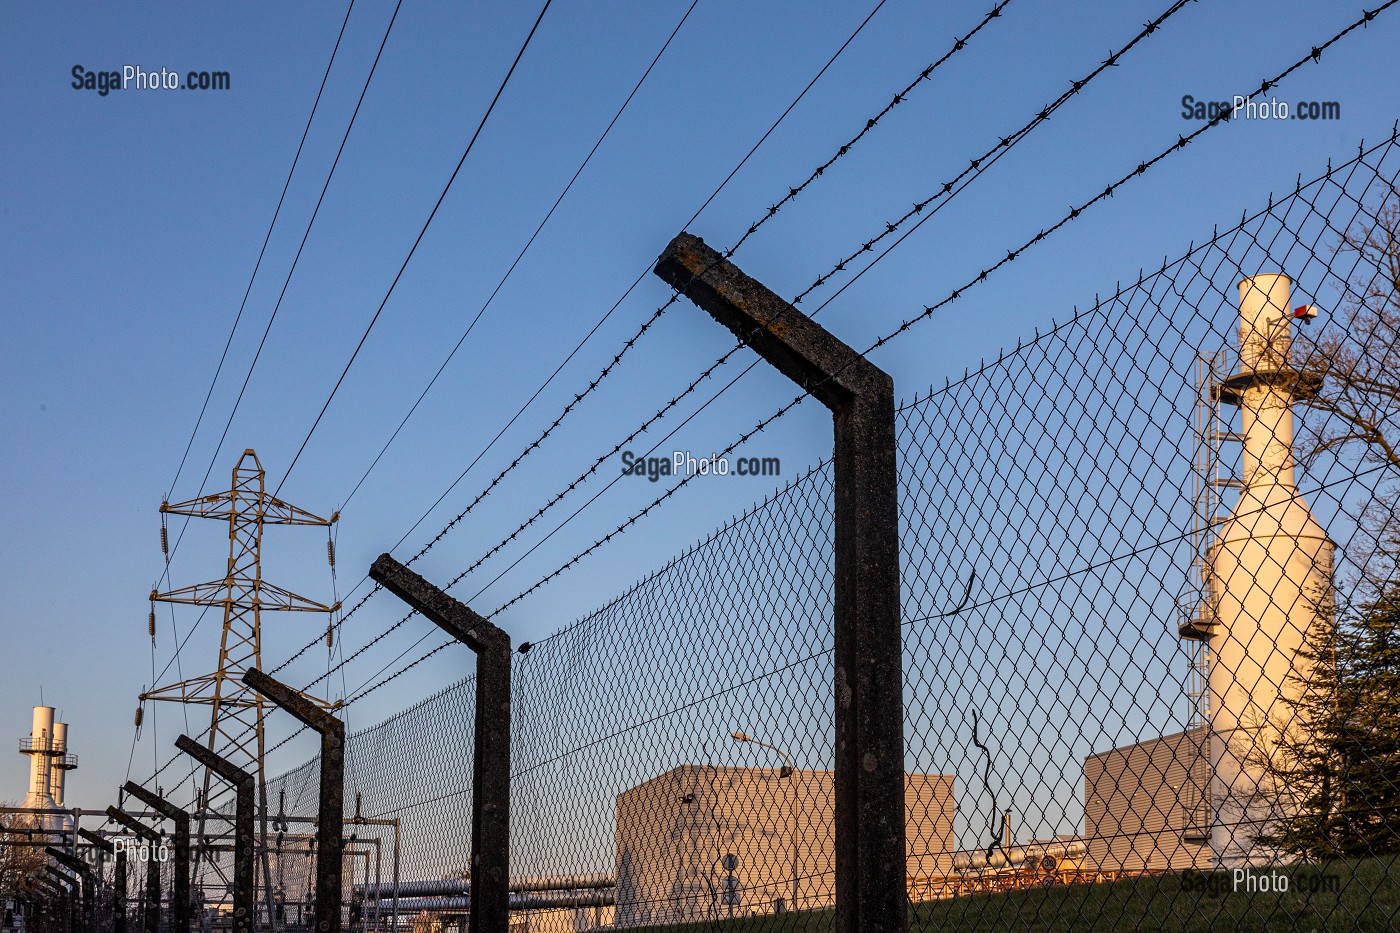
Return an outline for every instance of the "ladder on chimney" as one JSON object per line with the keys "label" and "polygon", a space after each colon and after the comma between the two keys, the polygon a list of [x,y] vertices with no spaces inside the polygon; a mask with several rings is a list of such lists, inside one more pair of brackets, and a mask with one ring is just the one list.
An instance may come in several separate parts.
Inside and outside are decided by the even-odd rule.
{"label": "ladder on chimney", "polygon": [[1210,567],[1210,548],[1214,528],[1226,518],[1221,513],[1221,489],[1241,487],[1240,480],[1220,475],[1220,447],[1226,441],[1240,442],[1242,436],[1228,429],[1220,415],[1219,386],[1226,369],[1226,353],[1199,353],[1195,361],[1194,453],[1193,462],[1192,586],[1178,607],[1180,620],[1177,631],[1189,650],[1187,689],[1189,708],[1187,733],[1194,751],[1181,801],[1185,816],[1183,839],[1189,842],[1209,842],[1212,814],[1210,795],[1211,768],[1209,676],[1210,666],[1210,637],[1216,627],[1214,582]]}

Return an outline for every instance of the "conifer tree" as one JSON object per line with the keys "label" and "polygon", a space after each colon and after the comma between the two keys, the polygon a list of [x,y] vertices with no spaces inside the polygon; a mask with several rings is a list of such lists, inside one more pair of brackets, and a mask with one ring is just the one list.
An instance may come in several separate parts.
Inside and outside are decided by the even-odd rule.
{"label": "conifer tree", "polygon": [[1375,209],[1364,211],[1337,244],[1336,259],[1352,270],[1331,320],[1317,332],[1299,331],[1294,344],[1295,365],[1316,378],[1322,389],[1302,401],[1311,411],[1300,436],[1302,463],[1314,465],[1325,451],[1340,457],[1353,452],[1375,485],[1345,552],[1354,571],[1337,583],[1339,609],[1317,612],[1285,694],[1288,722],[1269,724],[1281,737],[1269,760],[1255,760],[1263,771],[1275,819],[1259,840],[1301,858],[1352,857],[1400,852],[1400,189],[1392,188]]}

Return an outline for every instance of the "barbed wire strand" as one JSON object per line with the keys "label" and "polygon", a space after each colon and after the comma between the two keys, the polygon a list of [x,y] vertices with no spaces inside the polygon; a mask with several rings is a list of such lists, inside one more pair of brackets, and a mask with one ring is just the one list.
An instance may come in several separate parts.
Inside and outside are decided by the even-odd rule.
{"label": "barbed wire strand", "polygon": [[[948,304],[1029,249],[1082,215],[1083,211],[1112,196],[1117,189],[1145,173],[1173,153],[1184,149],[1197,138],[1228,119],[1230,112],[1224,111],[1148,160],[1140,161],[1137,166],[1077,207],[1073,207],[1058,222],[1040,231],[997,262],[985,268],[960,288],[956,288],[945,298],[903,322],[894,330],[878,339],[859,355],[862,359],[904,333]],[[494,614],[498,614],[531,594],[621,533],[690,482],[697,474],[690,474],[657,499],[544,578],[496,609]],[[1250,98],[1268,92],[1296,70],[1309,62],[1319,62],[1323,52],[1355,29],[1364,27],[1378,14],[1388,9],[1400,0],[1389,0],[1375,10],[1369,12],[1326,42],[1311,49],[1309,53],[1274,78],[1264,80]],[[809,397],[812,390],[839,375],[841,370],[812,386],[729,444],[717,456],[724,457]]]}
{"label": "barbed wire strand", "polygon": [[[866,120],[861,130],[775,204],[750,226],[736,244],[727,251],[726,256],[732,255],[785,204],[799,195],[837,161],[844,156],[917,86],[927,80],[937,68],[967,46],[967,42],[1002,12],[1011,0],[1002,0],[968,33],[955,41],[949,52],[926,67],[875,116]],[[410,566],[448,535],[501,481],[546,440],[579,403],[613,372],[624,356],[678,298],[680,293],[676,291],[639,329],[584,391],[576,395],[555,420],[541,435],[497,475],[485,488],[436,535],[405,562]],[[603,323],[650,271],[649,263],[632,285],[535,393],[390,550],[397,548],[447,496],[545,389]],[[879,10],[883,2],[874,8],[814,77],[687,222],[692,223],[772,133]],[[354,615],[380,588],[377,584],[341,617],[342,623]],[[694,390],[694,385],[647,422],[647,427]],[[699,378],[701,382],[743,344],[739,344]],[[293,661],[311,647],[312,642],[293,654]],[[351,593],[368,580],[366,575]]]}
{"label": "barbed wire strand", "polygon": [[436,383],[542,232],[640,90],[693,12],[700,0],[693,0],[675,26],[551,206],[445,358],[378,452],[343,502],[342,509],[349,504]]}
{"label": "barbed wire strand", "polygon": [[[1121,57],[1192,0],[1179,0],[1141,30],[1121,49],[1084,78],[1073,82],[1070,88],[1052,103],[1043,107],[1030,121],[978,157],[971,160],[969,166],[925,200],[917,203],[897,221],[886,224],[884,231],[865,241],[857,251],[838,262],[831,272],[819,277],[793,300],[794,306],[859,257],[937,200],[939,204],[908,232],[877,257],[813,313],[813,318],[843,291],[946,205],[958,194],[1099,75],[1117,64]],[[747,345],[747,340],[738,340],[733,347],[708,367],[685,388],[628,435],[595,460],[576,478],[535,512],[506,537],[448,583],[449,589],[509,544],[594,474],[609,459],[663,418],[696,390],[735,354]],[[647,451],[648,456],[755,367],[752,363],[735,378]],[[551,537],[621,478],[620,473],[578,510],[492,580],[488,587]],[[742,238],[739,244],[722,254],[726,259],[743,243]],[[484,592],[484,586],[472,599]]]}

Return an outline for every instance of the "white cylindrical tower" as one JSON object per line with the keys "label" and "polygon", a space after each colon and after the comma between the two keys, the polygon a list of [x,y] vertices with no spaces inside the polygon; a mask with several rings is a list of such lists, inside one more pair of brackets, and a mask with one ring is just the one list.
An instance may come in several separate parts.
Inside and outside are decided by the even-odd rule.
{"label": "white cylindrical tower", "polygon": [[66,773],[77,768],[77,757],[68,753],[67,734],[68,724],[56,721],[53,725],[53,742],[55,754],[52,758],[50,781],[50,795],[58,807],[65,807]]}
{"label": "white cylindrical tower", "polygon": [[1280,852],[1255,841],[1273,819],[1289,815],[1284,799],[1269,778],[1269,765],[1279,762],[1279,735],[1296,716],[1293,705],[1311,675],[1311,662],[1298,655],[1310,627],[1332,624],[1333,545],[1299,494],[1295,484],[1293,402],[1317,390],[1318,382],[1299,373],[1290,363],[1290,280],[1284,275],[1258,275],[1240,282],[1240,369],[1220,386],[1220,400],[1242,408],[1242,495],[1210,547],[1210,702],[1213,822],[1210,840],[1217,868],[1230,869],[1279,862]]}
{"label": "white cylindrical tower", "polygon": [[66,723],[54,722],[52,747],[55,753],[50,766],[50,795],[57,806],[62,806],[65,770],[60,766],[66,754]]}
{"label": "white cylindrical tower", "polygon": [[20,741],[20,752],[30,757],[30,785],[23,807],[54,810],[57,806],[51,794],[52,766],[55,754],[54,743],[54,708],[45,706],[34,706],[33,711],[32,730],[30,736]]}

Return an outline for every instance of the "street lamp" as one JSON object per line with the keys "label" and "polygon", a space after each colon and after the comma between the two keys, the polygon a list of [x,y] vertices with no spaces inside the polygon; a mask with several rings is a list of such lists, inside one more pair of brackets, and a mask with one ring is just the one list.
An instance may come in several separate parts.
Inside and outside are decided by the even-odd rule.
{"label": "street lamp", "polygon": [[792,759],[786,752],[771,744],[759,740],[741,731],[732,731],[731,736],[737,743],[749,743],[766,748],[778,754],[785,761],[779,772],[779,779],[788,779],[791,791],[792,841],[792,910],[798,910],[799,874],[798,860],[797,799],[796,783],[794,779],[795,769]]}

